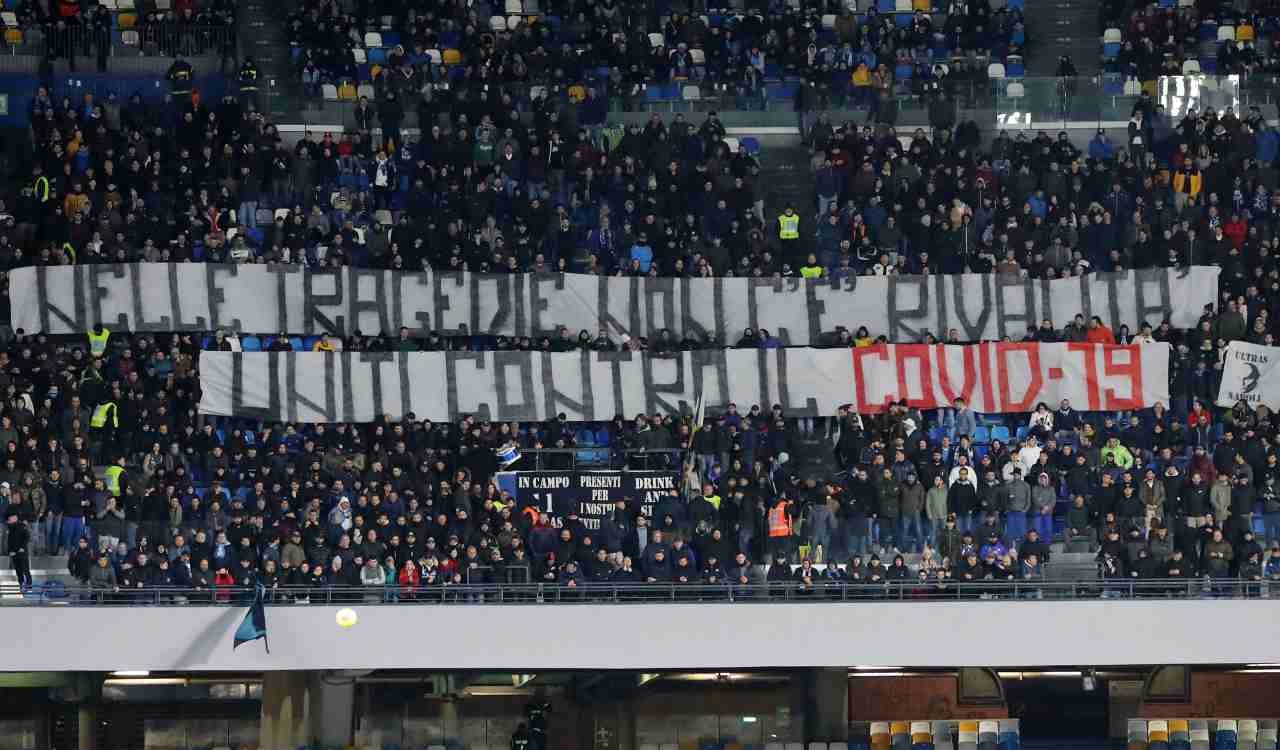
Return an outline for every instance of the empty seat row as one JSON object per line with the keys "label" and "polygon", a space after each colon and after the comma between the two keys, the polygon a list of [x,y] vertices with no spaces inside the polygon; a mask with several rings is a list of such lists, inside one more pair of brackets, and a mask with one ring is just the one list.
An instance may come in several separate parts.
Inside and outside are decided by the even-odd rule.
{"label": "empty seat row", "polygon": [[1127,748],[1133,750],[1276,750],[1277,734],[1277,719],[1152,719],[1130,719],[1127,728]]}

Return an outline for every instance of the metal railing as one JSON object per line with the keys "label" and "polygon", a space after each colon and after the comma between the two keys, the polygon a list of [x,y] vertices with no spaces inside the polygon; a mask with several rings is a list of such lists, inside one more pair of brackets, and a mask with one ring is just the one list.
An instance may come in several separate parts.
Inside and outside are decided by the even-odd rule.
{"label": "metal railing", "polygon": [[678,471],[682,468],[685,451],[680,449],[660,449],[650,450],[601,445],[559,449],[521,449],[521,461],[508,470],[521,471],[572,471],[582,469],[615,469],[637,471]]}
{"label": "metal railing", "polygon": [[[412,587],[375,585],[359,586],[276,587],[268,590],[265,603],[275,606],[336,605],[529,605],[533,604],[748,603],[1030,601],[1069,601],[1111,599],[1280,599],[1280,582],[1196,578],[1177,580],[1116,579],[1077,581],[884,582],[875,584],[822,581],[809,585],[794,582],[735,584],[675,583],[585,583],[573,585],[555,583],[451,584]],[[253,589],[242,587],[191,588],[145,587],[130,590],[44,584],[25,591],[12,584],[0,586],[1,604],[8,606],[247,606],[253,599]]]}
{"label": "metal railing", "polygon": [[84,26],[70,26],[60,29],[50,26],[25,30],[22,44],[14,46],[11,51],[18,54],[34,54],[54,60],[75,58],[84,61],[85,69],[91,69],[95,58],[104,53],[109,58],[124,58],[144,56],[165,57],[189,57],[216,56],[234,58],[236,33],[234,26],[191,25],[167,21],[147,23],[141,22],[130,28],[102,30]]}

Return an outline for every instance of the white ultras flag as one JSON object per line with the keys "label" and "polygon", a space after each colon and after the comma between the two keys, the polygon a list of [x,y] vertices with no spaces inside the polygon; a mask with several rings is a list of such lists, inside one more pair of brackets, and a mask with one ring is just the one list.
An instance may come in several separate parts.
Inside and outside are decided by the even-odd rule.
{"label": "white ultras flag", "polygon": [[1273,410],[1280,408],[1280,347],[1269,347],[1236,341],[1229,344],[1224,359],[1222,380],[1216,404],[1229,408],[1242,400],[1252,407],[1262,404]]}

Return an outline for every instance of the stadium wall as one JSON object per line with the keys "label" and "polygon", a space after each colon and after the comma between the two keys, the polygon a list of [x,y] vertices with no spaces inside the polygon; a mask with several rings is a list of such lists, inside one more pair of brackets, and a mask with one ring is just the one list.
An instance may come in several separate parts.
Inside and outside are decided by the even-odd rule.
{"label": "stadium wall", "polygon": [[[10,671],[137,669],[179,671],[387,668],[517,670],[576,669],[676,670],[873,665],[921,667],[1171,664],[1235,664],[1264,661],[1280,652],[1280,600],[1103,600],[1071,602],[878,602],[794,604],[480,605],[357,605],[359,623],[344,629],[334,624],[338,606],[268,607],[269,654],[260,640],[232,649],[232,635],[246,613],[243,607],[6,607],[0,617],[10,637],[0,641],[0,658]],[[423,632],[451,633],[451,637],[404,649],[406,639]],[[513,623],[528,637],[511,638]],[[1230,623],[1231,637],[1215,635]]]}

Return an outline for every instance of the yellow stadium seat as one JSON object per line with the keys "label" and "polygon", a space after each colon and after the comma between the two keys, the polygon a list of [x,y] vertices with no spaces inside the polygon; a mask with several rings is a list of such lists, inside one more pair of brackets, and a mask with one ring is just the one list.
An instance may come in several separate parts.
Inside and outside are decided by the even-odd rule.
{"label": "yellow stadium seat", "polygon": [[931,0],[913,0],[913,10],[927,12],[925,13],[931,12]]}
{"label": "yellow stadium seat", "polygon": [[978,732],[978,722],[974,721],[961,721],[959,724],[959,731],[966,732]]}
{"label": "yellow stadium seat", "polygon": [[447,65],[454,65],[462,63],[462,57],[460,51],[456,49],[445,49],[443,52],[443,62]]}
{"label": "yellow stadium seat", "polygon": [[1184,733],[1189,732],[1189,724],[1187,720],[1183,719],[1169,719],[1168,726],[1169,732],[1182,732]]}
{"label": "yellow stadium seat", "polygon": [[904,735],[909,734],[910,726],[908,722],[891,722],[890,735]]}
{"label": "yellow stadium seat", "polygon": [[1241,42],[1254,41],[1255,39],[1255,31],[1253,25],[1244,25],[1236,26],[1236,40]]}
{"label": "yellow stadium seat", "polygon": [[130,29],[136,27],[138,16],[133,13],[121,13],[118,18],[118,24],[121,29]]}
{"label": "yellow stadium seat", "polygon": [[5,29],[5,41],[8,45],[15,46],[22,44],[23,40],[23,35],[21,31],[17,29]]}
{"label": "yellow stadium seat", "polygon": [[358,96],[358,90],[356,86],[348,81],[339,86],[338,93],[338,98],[341,100],[355,100]]}

